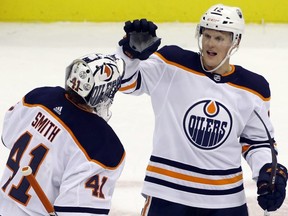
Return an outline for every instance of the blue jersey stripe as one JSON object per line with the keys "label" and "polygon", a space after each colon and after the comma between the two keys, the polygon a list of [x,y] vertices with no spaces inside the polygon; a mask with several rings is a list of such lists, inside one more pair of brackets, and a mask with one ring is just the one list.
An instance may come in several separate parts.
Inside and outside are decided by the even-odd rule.
{"label": "blue jersey stripe", "polygon": [[151,162],[154,162],[164,164],[173,167],[190,171],[198,173],[212,176],[214,175],[218,175],[222,176],[229,175],[237,173],[242,172],[242,168],[240,167],[232,169],[224,170],[211,170],[203,169],[193,166],[175,161],[159,157],[155,156],[152,155],[150,159]]}
{"label": "blue jersey stripe", "polygon": [[99,214],[103,214],[108,215],[109,211],[109,209],[90,208],[86,207],[70,207],[64,206],[66,207],[62,206],[54,206],[56,212],[64,212],[68,213],[66,212],[75,213],[86,213]]}
{"label": "blue jersey stripe", "polygon": [[183,191],[185,192],[198,194],[207,195],[227,195],[236,193],[240,192],[244,189],[243,184],[234,188],[229,189],[217,190],[211,190],[195,188],[177,184],[167,181],[153,177],[149,176],[146,176],[145,179],[146,182],[148,182],[156,184],[177,190]]}

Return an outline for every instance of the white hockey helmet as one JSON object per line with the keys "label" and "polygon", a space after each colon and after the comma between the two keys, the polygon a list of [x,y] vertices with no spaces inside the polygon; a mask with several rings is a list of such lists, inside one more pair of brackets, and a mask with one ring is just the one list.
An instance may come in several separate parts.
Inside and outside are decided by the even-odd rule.
{"label": "white hockey helmet", "polygon": [[200,20],[200,23],[197,25],[196,36],[198,40],[198,44],[199,50],[202,56],[202,47],[200,42],[203,31],[205,28],[219,31],[232,32],[232,44],[225,58],[221,62],[218,66],[211,70],[206,70],[203,65],[202,58],[200,58],[202,67],[204,71],[209,72],[214,72],[223,65],[226,60],[238,50],[242,35],[244,32],[245,24],[242,12],[240,8],[236,7],[225,6],[221,4],[217,4],[209,8],[203,15]]}
{"label": "white hockey helmet", "polygon": [[245,24],[242,12],[240,8],[236,7],[225,6],[221,4],[217,4],[209,8],[203,15],[200,20],[200,22],[197,29],[198,33],[196,34],[201,35],[202,33],[203,28],[205,28],[222,31],[231,32],[233,33],[233,42],[238,41],[236,42],[240,42],[241,37],[244,32]]}
{"label": "white hockey helmet", "polygon": [[85,102],[89,106],[94,109],[96,113],[107,121],[110,119],[111,115],[109,108],[111,106],[115,94],[119,89],[121,85],[121,80],[124,74],[125,68],[124,62],[121,58],[114,55],[107,55],[96,53],[98,54],[91,54],[87,55],[75,60],[66,68],[65,87],[67,89],[71,89],[81,97]]}

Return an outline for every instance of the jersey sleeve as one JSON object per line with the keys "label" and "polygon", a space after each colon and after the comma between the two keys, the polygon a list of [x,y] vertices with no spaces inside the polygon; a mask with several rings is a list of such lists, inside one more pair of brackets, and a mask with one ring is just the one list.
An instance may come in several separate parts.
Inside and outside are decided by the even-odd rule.
{"label": "jersey sleeve", "polygon": [[120,91],[127,94],[140,95],[144,93],[150,95],[153,90],[157,85],[165,69],[165,64],[157,55],[153,54],[147,60],[143,61],[136,59],[131,59],[126,56],[122,51],[123,50],[119,48],[117,51],[117,55],[124,59],[126,66],[125,74],[122,80]]}
{"label": "jersey sleeve", "polygon": [[15,134],[16,133],[11,133],[11,131],[14,131],[18,129],[18,122],[20,121],[21,117],[21,102],[19,102],[13,106],[9,108],[4,117],[3,125],[2,136],[1,138],[4,145],[5,146],[9,149],[10,149],[14,146],[10,145],[14,143],[10,141],[13,139],[13,134]]}
{"label": "jersey sleeve", "polygon": [[123,160],[115,169],[106,169],[94,162],[84,161],[80,158],[82,158],[80,151],[69,160],[59,190],[59,194],[54,203],[55,210],[59,216],[70,215],[81,215],[85,216],[100,215],[108,215],[111,207],[111,201],[116,182],[120,176],[123,169],[124,164]]}
{"label": "jersey sleeve", "polygon": [[[240,138],[240,142],[242,146],[242,153],[247,162],[251,168],[252,172],[252,177],[255,181],[258,178],[259,172],[262,166],[267,163],[271,163],[272,159],[271,154],[270,144],[267,133],[264,126],[266,126],[272,138],[272,141],[276,144],[274,137],[274,129],[269,116],[269,112],[270,102],[268,101],[264,101],[262,106],[255,110],[263,120],[264,124],[262,122],[255,112],[252,113],[250,118],[242,133]],[[277,148],[275,152],[277,153]]]}

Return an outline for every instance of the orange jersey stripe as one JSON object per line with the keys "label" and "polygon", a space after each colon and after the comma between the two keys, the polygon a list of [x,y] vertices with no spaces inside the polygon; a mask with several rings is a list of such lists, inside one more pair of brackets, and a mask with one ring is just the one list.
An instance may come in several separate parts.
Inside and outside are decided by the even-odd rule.
{"label": "orange jersey stripe", "polygon": [[223,185],[232,184],[242,180],[243,178],[242,174],[240,174],[234,177],[225,179],[209,179],[198,177],[188,175],[176,172],[161,168],[149,165],[147,168],[147,172],[148,171],[171,177],[174,178],[191,182],[204,184],[215,185]]}
{"label": "orange jersey stripe", "polygon": [[135,88],[137,83],[137,80],[131,84],[127,86],[123,87],[120,88],[119,91],[124,91]]}
{"label": "orange jersey stripe", "polygon": [[190,72],[194,73],[198,75],[205,76],[204,74],[199,72],[186,67],[177,63],[170,61],[165,58],[159,53],[156,52],[155,54],[165,62],[168,64],[173,65],[189,72]]}

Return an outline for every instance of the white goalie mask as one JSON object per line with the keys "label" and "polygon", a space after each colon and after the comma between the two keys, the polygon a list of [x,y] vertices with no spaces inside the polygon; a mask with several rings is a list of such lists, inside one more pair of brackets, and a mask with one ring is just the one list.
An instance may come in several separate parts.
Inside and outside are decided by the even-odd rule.
{"label": "white goalie mask", "polygon": [[[244,32],[245,24],[242,12],[240,8],[236,7],[225,6],[221,4],[217,4],[209,8],[203,15],[200,20],[200,22],[197,26],[196,32],[196,36],[198,40],[198,46],[201,54],[202,53],[201,40],[202,33],[204,28],[220,31],[231,32],[232,34],[232,45],[226,56],[217,68],[207,72],[213,72],[218,68],[233,54],[237,51],[239,46],[242,35]],[[205,70],[203,66],[201,67]]]}
{"label": "white goalie mask", "polygon": [[98,115],[107,121],[111,118],[111,112],[109,109],[113,101],[114,95],[119,89],[121,85],[121,80],[124,74],[125,67],[124,62],[121,58],[115,55],[93,54],[82,57],[73,61],[66,69],[66,78],[65,89],[70,88],[80,96],[85,102],[89,106],[94,109],[97,115]]}

